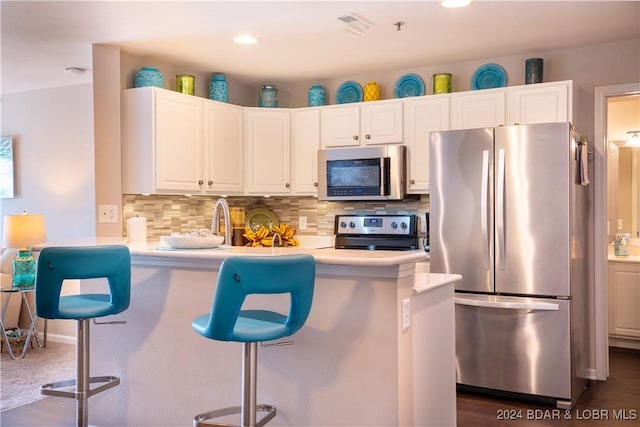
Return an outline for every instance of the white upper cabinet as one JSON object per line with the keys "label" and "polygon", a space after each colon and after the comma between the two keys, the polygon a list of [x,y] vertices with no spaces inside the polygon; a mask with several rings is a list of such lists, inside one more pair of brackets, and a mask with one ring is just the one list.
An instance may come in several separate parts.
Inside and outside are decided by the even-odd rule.
{"label": "white upper cabinet", "polygon": [[513,87],[508,89],[507,95],[506,125],[521,124],[528,124],[554,122],[563,122],[572,121],[572,81],[557,82],[536,84]]}
{"label": "white upper cabinet", "polygon": [[205,104],[205,131],[206,149],[205,166],[207,180],[205,190],[214,194],[242,194],[244,190],[244,179],[245,175],[244,160],[243,115],[243,108],[225,103],[210,101]]}
{"label": "white upper cabinet", "polygon": [[488,89],[474,91],[453,93],[449,95],[451,98],[451,129],[455,130],[462,129],[468,129],[501,126],[505,124],[506,113],[505,104],[506,93],[505,89]]}
{"label": "white upper cabinet", "polygon": [[202,122],[204,105],[202,99],[156,88],[146,87],[124,91],[122,111],[123,117],[123,173],[123,192],[135,194],[145,193],[172,194],[199,193],[204,186],[203,157],[203,140],[204,136]]}
{"label": "white upper cabinet", "polygon": [[301,195],[317,195],[318,186],[317,167],[317,153],[320,147],[320,109],[317,108],[292,110],[291,153],[291,168],[293,180],[292,185],[293,185],[292,194]]}
{"label": "white upper cabinet", "polygon": [[290,140],[290,111],[286,109],[254,108],[245,108],[245,124],[247,155],[247,193],[255,195],[282,195],[291,193],[290,155],[291,151]]}
{"label": "white upper cabinet", "polygon": [[407,193],[429,193],[429,140],[430,132],[448,130],[450,121],[450,101],[449,97],[436,96],[415,98],[407,100],[405,104],[405,139],[407,147]]}
{"label": "white upper cabinet", "polygon": [[381,144],[396,144],[403,143],[403,107],[402,100],[375,101],[355,104],[346,104],[323,107],[321,111],[321,148],[344,147],[350,147]]}

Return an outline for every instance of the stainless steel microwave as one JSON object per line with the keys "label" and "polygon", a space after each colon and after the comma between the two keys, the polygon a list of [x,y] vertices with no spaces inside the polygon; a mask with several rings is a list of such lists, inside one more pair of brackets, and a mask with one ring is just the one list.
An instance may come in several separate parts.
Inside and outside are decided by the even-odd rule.
{"label": "stainless steel microwave", "polygon": [[387,145],[383,146],[318,150],[318,199],[329,201],[403,200],[405,194],[405,179],[406,147],[401,145]]}

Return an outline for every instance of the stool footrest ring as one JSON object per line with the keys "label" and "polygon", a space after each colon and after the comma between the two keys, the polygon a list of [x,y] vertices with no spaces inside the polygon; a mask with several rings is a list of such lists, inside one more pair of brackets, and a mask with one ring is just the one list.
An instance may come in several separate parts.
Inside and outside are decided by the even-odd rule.
{"label": "stool footrest ring", "polygon": [[120,378],[115,376],[101,376],[89,378],[89,383],[105,383],[88,391],[87,393],[79,392],[75,390],[58,390],[61,388],[72,387],[76,387],[76,379],[67,380],[45,384],[41,386],[40,391],[42,395],[47,395],[78,399],[84,399],[116,386],[120,383]]}
{"label": "stool footrest ring", "polygon": [[[242,407],[240,406],[223,408],[207,412],[196,415],[193,420],[193,427],[209,427],[213,426],[220,427],[240,427],[239,425],[220,423],[205,423],[205,421],[215,418],[242,413]],[[267,404],[256,404],[256,411],[263,412],[267,412],[260,420],[256,422],[256,427],[261,427],[263,426],[276,416],[277,409],[275,406]]]}

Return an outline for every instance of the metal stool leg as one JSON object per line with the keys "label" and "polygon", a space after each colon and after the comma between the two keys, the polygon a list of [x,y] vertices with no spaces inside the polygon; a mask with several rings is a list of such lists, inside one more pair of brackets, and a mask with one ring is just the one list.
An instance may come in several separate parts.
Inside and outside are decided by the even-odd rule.
{"label": "metal stool leg", "polygon": [[[76,399],[76,423],[77,427],[88,427],[88,400],[91,396],[113,387],[120,383],[119,377],[113,376],[108,376],[90,377],[90,332],[89,328],[90,324],[90,319],[82,319],[77,321],[76,350],[76,379],[62,381],[46,384],[41,387],[41,394],[62,397],[72,398]],[[103,383],[103,384],[91,390],[91,383]],[[58,390],[65,387],[75,387],[74,391]]]}
{"label": "metal stool leg", "polygon": [[[234,414],[241,414],[241,427],[261,427],[265,425],[276,416],[277,410],[276,406],[265,404],[257,404],[257,342],[243,343],[242,394],[242,406],[238,406],[220,409],[207,412],[196,415],[193,420],[193,427],[215,426],[222,427],[228,427],[231,425],[222,423],[214,424],[204,422],[211,419]],[[266,414],[257,422],[257,412],[265,412]]]}

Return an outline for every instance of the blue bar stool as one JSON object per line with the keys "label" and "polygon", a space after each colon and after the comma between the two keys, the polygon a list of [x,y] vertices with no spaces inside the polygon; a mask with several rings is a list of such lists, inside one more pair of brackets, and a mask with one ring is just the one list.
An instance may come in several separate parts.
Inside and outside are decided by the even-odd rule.
{"label": "blue bar stool", "polygon": [[[193,421],[194,427],[217,425],[228,426],[228,424],[212,424],[204,422],[211,419],[241,413],[241,426],[263,426],[276,416],[276,407],[269,404],[257,404],[256,394],[257,360],[257,342],[279,339],[293,334],[303,326],[310,312],[313,297],[315,276],[315,261],[311,255],[288,255],[273,257],[232,257],[225,259],[220,268],[210,313],[197,317],[191,324],[195,331],[206,338],[221,341],[243,342],[242,395],[242,405],[210,411],[196,415]],[[245,297],[250,294],[286,294],[290,294],[290,305],[288,315],[266,310],[241,310]],[[258,411],[266,413],[260,420],[256,421]]]}
{"label": "blue bar stool", "polygon": [[[77,414],[76,419],[77,426],[88,426],[88,397],[120,384],[120,378],[115,376],[90,377],[90,344],[89,323],[92,318],[96,324],[126,323],[122,321],[97,323],[94,318],[118,314],[128,309],[130,301],[131,264],[128,247],[120,245],[108,246],[58,247],[44,248],[39,254],[35,288],[35,302],[37,316],[46,319],[77,319],[76,354],[76,379],[46,384],[41,387],[41,394],[76,399]],[[60,295],[64,279],[98,279],[107,278],[110,293],[100,294],[92,294]],[[75,387],[72,391],[58,389],[66,387]],[[104,383],[92,389],[91,383]]]}

